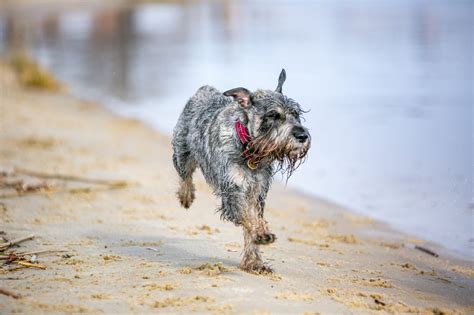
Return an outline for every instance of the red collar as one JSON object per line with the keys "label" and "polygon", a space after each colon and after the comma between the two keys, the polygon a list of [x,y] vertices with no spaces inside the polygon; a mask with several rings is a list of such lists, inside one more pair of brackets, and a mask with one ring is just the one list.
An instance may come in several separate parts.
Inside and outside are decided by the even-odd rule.
{"label": "red collar", "polygon": [[238,117],[235,122],[235,128],[239,138],[241,142],[245,147],[247,143],[250,142],[250,136],[249,136],[247,128],[244,125],[240,120]]}
{"label": "red collar", "polygon": [[250,162],[250,156],[248,152],[247,151],[247,146],[250,141],[250,136],[247,129],[243,123],[241,122],[239,118],[237,118],[235,122],[235,129],[243,147],[243,153],[245,157],[247,160],[247,166],[252,170],[257,168],[257,166]]}

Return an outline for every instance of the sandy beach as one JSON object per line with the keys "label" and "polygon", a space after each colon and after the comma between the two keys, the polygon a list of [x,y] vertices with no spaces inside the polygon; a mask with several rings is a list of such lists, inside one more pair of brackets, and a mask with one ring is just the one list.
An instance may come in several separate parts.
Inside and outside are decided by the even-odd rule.
{"label": "sandy beach", "polygon": [[[267,218],[278,239],[273,245],[263,248],[265,258],[276,271],[270,275],[254,275],[238,270],[243,240],[241,229],[222,221],[215,212],[218,202],[200,174],[196,177],[197,199],[189,210],[181,209],[175,196],[178,180],[172,165],[170,139],[138,121],[116,116],[99,105],[75,99],[66,92],[49,92],[26,89],[18,84],[12,69],[3,65],[0,69],[0,172],[0,226],[1,236],[9,240],[34,234],[35,238],[8,249],[3,253],[51,250],[37,255],[32,266],[15,261],[0,268],[0,288],[15,294],[17,298],[0,293],[0,310],[1,314],[24,313],[136,313],[159,312],[167,313],[334,314],[367,313],[467,314],[473,312],[474,271],[471,262],[449,256],[443,249],[397,232],[367,218],[355,215],[333,204],[302,195],[279,184],[274,184],[268,197]],[[415,245],[426,247],[441,255],[436,257],[414,249]]]}

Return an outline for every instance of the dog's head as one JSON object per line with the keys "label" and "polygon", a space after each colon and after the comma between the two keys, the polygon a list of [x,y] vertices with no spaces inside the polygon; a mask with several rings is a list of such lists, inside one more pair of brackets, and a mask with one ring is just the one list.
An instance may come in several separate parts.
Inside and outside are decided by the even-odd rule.
{"label": "dog's head", "polygon": [[250,162],[254,165],[258,165],[262,163],[268,163],[277,162],[280,170],[286,171],[288,176],[296,169],[303,160],[307,153],[310,147],[311,138],[309,132],[301,123],[301,117],[304,112],[299,104],[282,93],[282,86],[286,79],[286,71],[283,69],[280,74],[277,87],[275,91],[267,90],[258,90],[253,93],[246,89],[241,87],[226,91],[224,95],[233,97],[238,103],[246,118],[246,125],[251,137],[251,141],[248,146],[248,150]]}

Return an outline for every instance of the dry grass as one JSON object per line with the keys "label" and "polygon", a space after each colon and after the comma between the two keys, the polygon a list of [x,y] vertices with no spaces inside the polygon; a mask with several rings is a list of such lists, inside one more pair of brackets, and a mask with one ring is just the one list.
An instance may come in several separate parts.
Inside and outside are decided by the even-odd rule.
{"label": "dry grass", "polygon": [[10,64],[16,73],[19,83],[23,86],[29,88],[33,88],[42,90],[55,91],[59,91],[63,89],[63,87],[59,81],[50,73],[44,69],[33,60],[24,54],[14,54],[10,59]]}

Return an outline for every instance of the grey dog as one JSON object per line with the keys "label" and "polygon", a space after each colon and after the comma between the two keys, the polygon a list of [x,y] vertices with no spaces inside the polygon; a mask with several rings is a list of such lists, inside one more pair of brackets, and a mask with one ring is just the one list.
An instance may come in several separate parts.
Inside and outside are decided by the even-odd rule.
{"label": "grey dog", "polygon": [[190,98],[180,116],[174,131],[172,143],[173,147],[173,162],[180,178],[180,185],[177,195],[182,207],[189,208],[195,197],[195,190],[192,180],[193,173],[198,165],[216,195],[221,198],[222,204],[219,210],[223,219],[233,222],[236,226],[243,226],[244,234],[244,250],[240,268],[250,272],[272,272],[270,267],[263,263],[259,250],[259,245],[274,243],[276,236],[270,231],[264,218],[265,199],[275,173],[281,171],[289,177],[304,159],[310,147],[310,136],[308,130],[302,126],[300,119],[303,111],[298,103],[282,94],[282,86],[287,77],[284,68],[280,74],[276,90],[258,90],[253,93],[242,87],[232,89],[223,93],[210,86],[203,86]]}

